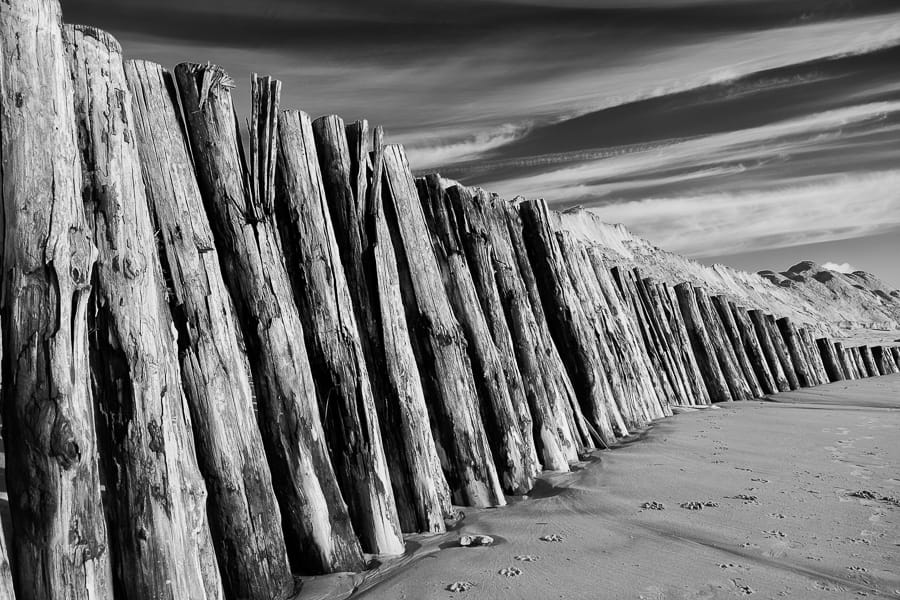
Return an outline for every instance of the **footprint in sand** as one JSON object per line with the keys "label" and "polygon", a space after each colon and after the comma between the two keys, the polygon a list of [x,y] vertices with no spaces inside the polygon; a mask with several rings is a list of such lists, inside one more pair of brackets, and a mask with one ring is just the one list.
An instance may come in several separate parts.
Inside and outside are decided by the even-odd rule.
{"label": "footprint in sand", "polygon": [[768,538],[777,538],[781,539],[786,537],[786,534],[780,531],[776,530],[767,530],[761,532]]}
{"label": "footprint in sand", "polygon": [[509,567],[501,569],[498,573],[509,578],[518,576],[522,574],[521,568],[513,567]]}
{"label": "footprint in sand", "polygon": [[754,495],[738,494],[732,498],[737,499],[744,501],[744,504],[758,504],[758,497]]}
{"label": "footprint in sand", "polygon": [[514,558],[515,560],[523,562],[534,562],[538,561],[541,557],[534,555],[516,555]]}
{"label": "footprint in sand", "polygon": [[732,579],[732,582],[738,590],[739,593],[743,595],[751,595],[755,592],[750,586],[740,583],[740,580]]}
{"label": "footprint in sand", "polygon": [[784,519],[786,518],[784,514],[778,513],[769,513],[769,516],[773,518],[780,519]]}
{"label": "footprint in sand", "polygon": [[641,505],[641,509],[658,510],[664,510],[665,508],[663,504],[655,501],[646,502]]}
{"label": "footprint in sand", "polygon": [[539,537],[540,541],[550,542],[554,542],[559,543],[563,542],[563,536],[556,534],[549,534]]}
{"label": "footprint in sand", "polygon": [[474,583],[467,581],[458,581],[447,585],[446,589],[451,592],[465,592],[469,591],[473,586],[474,588]]}
{"label": "footprint in sand", "polygon": [[769,480],[768,480],[761,478],[751,478],[752,483],[753,482],[764,483],[769,483]]}

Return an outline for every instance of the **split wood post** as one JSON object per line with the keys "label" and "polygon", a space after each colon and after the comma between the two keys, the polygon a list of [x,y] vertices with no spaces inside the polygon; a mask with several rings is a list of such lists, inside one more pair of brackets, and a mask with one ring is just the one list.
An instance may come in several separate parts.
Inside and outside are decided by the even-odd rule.
{"label": "split wood post", "polygon": [[384,210],[395,252],[404,305],[420,372],[428,397],[435,437],[455,503],[478,507],[502,506],[506,504],[479,407],[478,394],[462,328],[454,315],[442,278],[419,197],[402,147],[391,145],[383,148],[383,158],[375,158],[376,169],[383,164],[382,194]]}
{"label": "split wood post", "polygon": [[531,417],[520,381],[517,389],[509,379],[485,318],[459,236],[454,213],[450,210],[448,193],[441,184],[438,175],[431,175],[416,182],[419,199],[429,229],[433,247],[451,305],[465,335],[476,385],[480,396],[484,423],[493,456],[503,488],[508,494],[523,494],[530,490],[539,471],[532,433]]}
{"label": "split wood post", "polygon": [[709,394],[702,376],[697,359],[692,349],[690,340],[675,292],[667,283],[662,282],[658,284],[661,301],[672,331],[678,341],[678,349],[692,393],[696,405],[710,405]]}
{"label": "split wood post", "polygon": [[733,398],[706,326],[698,304],[696,295],[690,282],[683,282],[676,285],[674,289],[682,316],[689,336],[692,348],[705,383],[711,402],[732,401]]}
{"label": "split wood post", "polygon": [[668,404],[660,394],[653,376],[654,373],[650,357],[646,351],[638,324],[628,305],[621,296],[599,247],[593,246],[588,249],[588,258],[611,315],[619,331],[619,336],[615,338],[618,342],[618,351],[620,356],[627,357],[628,368],[626,377],[630,376],[636,380],[640,397],[645,411],[651,419],[661,418],[670,412]]}
{"label": "split wood post", "polygon": [[796,389],[796,385],[792,386],[780,357],[776,344],[774,340],[764,313],[760,310],[756,309],[750,309],[747,314],[754,328],[756,334],[777,387],[780,392],[784,392]]}
{"label": "split wood post", "polygon": [[[575,390],[557,346],[553,339],[538,288],[536,277],[529,258],[524,238],[523,222],[517,204],[499,200],[495,206],[503,213],[513,256],[527,295],[528,305],[533,315],[540,338],[540,349],[539,358],[544,371],[549,394],[556,394],[561,412],[569,426],[578,452],[592,448],[600,442],[599,432],[589,424],[583,412]],[[498,228],[502,228],[502,223],[498,223]]]}
{"label": "split wood post", "polygon": [[770,314],[764,314],[764,322],[771,338],[776,352],[784,370],[787,378],[792,390],[800,388],[801,386],[793,361],[783,335],[776,322],[776,318]]}
{"label": "split wood post", "polygon": [[802,387],[809,387],[815,385],[811,372],[810,367],[802,350],[800,345],[801,343],[796,328],[788,316],[776,320],[776,324],[783,338],[800,385]]}
{"label": "split wood post", "polygon": [[664,410],[671,410],[671,405],[677,405],[680,401],[670,380],[663,356],[657,343],[646,311],[635,286],[633,272],[623,267],[615,266],[610,269],[610,274],[623,301],[627,305],[635,323],[640,332],[640,336],[642,341],[641,350],[647,357],[651,365],[650,374],[659,399]]}
{"label": "split wood post", "polygon": [[110,518],[109,529],[115,588],[128,597],[179,598],[223,598],[223,591],[207,517],[207,491],[197,463],[190,414],[184,398],[172,319],[143,184],[131,103],[119,43],[103,30],[65,25],[63,35],[74,84],[75,111],[83,175],[82,197],[86,216],[99,250],[94,279],[96,292],[92,309],[91,357],[95,393],[105,436],[106,483]]}
{"label": "split wood post", "polygon": [[695,287],[694,292],[697,298],[697,303],[706,324],[724,375],[734,400],[749,400],[754,397],[747,381],[737,363],[737,359],[730,343],[726,338],[723,326],[716,312],[712,307],[708,296],[702,288]]}
{"label": "split wood post", "polygon": [[852,366],[849,357],[849,353],[847,348],[845,348],[841,342],[835,342],[832,344],[834,351],[839,366],[841,374],[845,380],[852,380],[858,378],[856,371]]}
{"label": "split wood post", "polygon": [[608,334],[603,313],[597,295],[587,282],[586,272],[591,269],[583,264],[580,251],[569,232],[557,232],[556,236],[561,258],[566,267],[568,276],[586,317],[586,322],[592,331],[593,339],[608,392],[606,397],[610,398],[609,410],[617,437],[628,436],[628,427],[639,428],[645,426],[645,416],[636,414],[622,380],[616,368],[616,362],[607,343]]}
{"label": "split wood post", "polygon": [[816,343],[808,329],[799,327],[798,331],[807,360],[811,367],[814,378],[819,385],[829,383],[829,378],[824,365],[821,354]]}
{"label": "split wood post", "polygon": [[226,593],[235,597],[258,599],[283,597],[294,590],[282,528],[282,520],[254,408],[250,368],[233,302],[224,281],[219,260],[184,136],[170,75],[158,65],[142,61],[128,61],[125,68],[132,98],[137,148],[140,154],[144,186],[155,228],[159,231],[163,269],[171,288],[170,302],[179,338],[182,379],[193,422],[199,462],[209,493],[209,519]]}
{"label": "split wood post", "polygon": [[881,375],[893,374],[895,371],[895,366],[891,357],[890,359],[890,351],[882,346],[874,346],[872,349],[874,359],[879,371]]}
{"label": "split wood post", "polygon": [[653,314],[659,337],[662,342],[678,386],[679,400],[681,404],[691,406],[700,404],[693,389],[688,372],[689,368],[684,360],[684,356],[681,350],[681,341],[677,333],[671,326],[668,311],[668,297],[657,282],[650,278],[638,279],[639,288],[646,299],[646,308]]}
{"label": "split wood post", "polygon": [[900,369],[900,347],[894,346],[890,348],[893,359],[899,371]]}
{"label": "split wood post", "polygon": [[0,528],[0,597],[9,600],[14,600],[16,599],[13,583],[13,576],[8,556],[6,536],[2,528]]}
{"label": "split wood post", "polygon": [[[762,390],[766,394],[774,394],[780,392],[780,387],[769,365],[762,345],[745,308],[729,302],[729,307],[739,334],[741,342]],[[783,380],[783,372],[779,372],[779,377]],[[785,379],[783,386],[787,386]]]}
{"label": "split wood post", "polygon": [[60,6],[56,0],[6,0],[0,4],[0,185],[3,216],[0,220],[0,244],[3,249],[0,305],[3,357],[2,415],[9,503],[13,527],[11,559],[18,600],[90,600],[112,598],[110,555],[101,500],[94,413],[88,361],[87,315],[93,267],[97,254],[84,214],[81,199],[82,181],[73,104],[72,80],[62,43]]}
{"label": "split wood post", "polygon": [[379,423],[350,293],[342,265],[325,197],[311,121],[305,112],[290,110],[280,113],[278,123],[277,180],[275,208],[287,269],[290,276],[303,327],[324,428],[336,474],[356,532],[366,553],[396,555],[405,551],[384,452]]}
{"label": "split wood post", "polygon": [[[569,471],[569,460],[578,460],[571,434],[560,428],[560,417],[555,413],[556,398],[551,405],[536,355],[537,332],[530,309],[527,305],[527,297],[518,275],[506,236],[505,218],[500,214],[502,228],[491,225],[495,215],[490,206],[490,199],[483,192],[473,195],[455,186],[447,192],[472,276],[495,344],[504,363],[504,369],[513,388],[520,386],[526,398],[532,419],[532,435],[544,469],[556,471]],[[516,339],[521,337],[531,347],[517,348]],[[516,298],[508,298],[510,286],[520,295]],[[503,262],[498,264],[497,255],[502,257]],[[501,290],[507,291],[506,299]]]}
{"label": "split wood post", "polygon": [[295,571],[307,573],[362,570],[365,563],[330,461],[312,379],[301,320],[294,301],[274,220],[258,197],[254,198],[243,158],[230,91],[231,80],[221,68],[213,65],[179,64],[174,73],[182,97],[188,135],[193,149],[199,186],[221,258],[225,280],[233,297],[248,348],[256,389],[258,417],[282,514],[288,553]]}
{"label": "split wood post", "polygon": [[544,200],[527,200],[518,205],[522,221],[524,242],[532,265],[550,329],[571,380],[583,412],[592,426],[599,431],[603,445],[609,446],[616,442],[609,406],[613,401],[601,367],[601,363],[593,332],[570,280],[550,221],[548,208]]}
{"label": "split wood post", "polygon": [[871,349],[868,345],[863,345],[859,347],[860,355],[868,377],[874,377],[880,375],[877,364],[875,362]]}
{"label": "split wood post", "polygon": [[828,338],[820,338],[815,341],[821,356],[830,382],[842,381],[846,379],[840,360],[837,353],[841,351],[834,346]]}
{"label": "split wood post", "polygon": [[861,351],[861,347],[855,346],[850,349],[851,355],[857,371],[859,374],[859,378],[866,378],[870,376],[869,372],[864,362]]}
{"label": "split wood post", "polygon": [[742,373],[749,386],[751,395],[756,398],[762,397],[765,393],[748,356],[734,316],[730,308],[728,299],[720,295],[711,297],[712,304],[717,312],[722,324],[726,338],[726,342],[730,344]]}
{"label": "split wood post", "polygon": [[[368,187],[368,123],[361,120],[347,127],[338,116],[327,116],[313,121],[313,128],[325,191],[338,248],[355,310],[360,339],[367,363],[401,529],[405,532],[443,533],[446,529],[444,519],[451,509],[449,488],[440,464],[422,387],[414,356],[401,297],[395,257],[381,206],[380,177]],[[379,127],[375,135],[377,144],[381,144],[382,135]]]}

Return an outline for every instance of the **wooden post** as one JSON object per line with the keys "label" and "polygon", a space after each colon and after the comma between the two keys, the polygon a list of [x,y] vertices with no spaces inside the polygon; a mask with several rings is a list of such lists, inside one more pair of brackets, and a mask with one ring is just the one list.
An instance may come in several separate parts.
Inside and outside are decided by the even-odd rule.
{"label": "wooden post", "polygon": [[711,402],[733,401],[732,395],[717,357],[716,352],[707,329],[691,284],[687,282],[682,282],[674,287],[679,306],[690,340],[692,348],[704,380]]}
{"label": "wooden post", "polygon": [[[355,310],[360,339],[367,363],[401,529],[406,532],[445,532],[444,516],[450,512],[450,493],[438,456],[403,309],[395,258],[381,205],[380,178],[368,187],[368,125],[364,120],[346,127],[339,117],[327,116],[312,123],[327,201],[341,259]],[[381,128],[376,130],[376,143],[381,145]]]}
{"label": "wooden post", "polygon": [[663,345],[674,383],[676,384],[679,402],[684,405],[694,405],[701,404],[695,396],[688,373],[688,368],[680,351],[680,339],[671,326],[667,312],[668,295],[663,296],[664,292],[660,290],[660,285],[650,278],[638,279],[637,283],[647,310],[652,316],[657,332],[658,338]]}
{"label": "wooden post", "polygon": [[55,0],[7,0],[0,4],[0,186],[3,213],[0,219],[0,245],[3,249],[0,305],[3,357],[2,415],[9,503],[13,526],[12,565],[19,600],[106,599],[112,597],[110,559],[100,489],[87,344],[87,315],[93,266],[98,255],[85,220],[81,198],[82,180],[74,114],[72,80],[63,48],[59,3]]}
{"label": "wooden post", "polygon": [[888,375],[896,372],[896,366],[890,354],[890,350],[882,346],[874,346],[872,349],[874,359],[879,371],[881,375]]}
{"label": "wooden post", "polygon": [[404,547],[385,458],[380,429],[350,293],[342,265],[325,197],[310,118],[304,113],[294,110],[281,112],[278,123],[277,182],[275,209],[285,257],[302,323],[320,410],[334,468],[356,532],[365,552],[392,555],[403,554]]}
{"label": "wooden post", "polygon": [[105,425],[106,479],[111,518],[109,527],[115,587],[127,597],[184,598],[221,598],[223,593],[206,512],[207,491],[196,460],[191,421],[183,394],[172,319],[167,304],[165,286],[142,179],[130,98],[119,43],[103,30],[65,25],[63,35],[74,83],[75,113],[81,152],[84,209],[99,250],[95,279],[91,353],[97,402]]}
{"label": "wooden post", "polygon": [[777,324],[774,316],[769,314],[763,314],[763,321],[771,339],[776,353],[784,371],[789,384],[792,390],[800,388],[800,383],[793,362],[783,336]]}
{"label": "wooden post", "polygon": [[258,599],[282,597],[294,590],[282,530],[282,521],[254,409],[250,369],[232,299],[223,279],[219,259],[191,163],[175,101],[169,91],[170,75],[158,65],[141,61],[124,65],[132,97],[137,149],[140,157],[146,194],[155,228],[160,232],[163,269],[173,294],[170,300],[178,332],[182,378],[193,421],[199,461],[209,492],[209,519],[226,593],[236,597]]}
{"label": "wooden post", "polygon": [[253,194],[243,159],[230,92],[231,80],[221,68],[211,65],[180,64],[174,70],[186,117],[186,127],[194,154],[199,186],[221,258],[225,279],[234,300],[247,345],[253,371],[260,424],[278,498],[280,502],[289,557],[296,572],[325,572],[362,569],[365,564],[329,459],[299,314],[292,294],[273,217]]}
{"label": "wooden post", "polygon": [[[536,353],[538,345],[537,330],[508,240],[504,215],[491,209],[491,199],[482,192],[473,195],[455,187],[448,190],[448,196],[469,266],[495,345],[500,353],[511,389],[521,388],[526,397],[533,423],[531,433],[544,468],[556,471],[569,471],[568,463],[578,459],[568,427],[562,428],[559,424],[565,424],[564,417],[556,412],[557,398],[550,399]],[[499,217],[501,227],[491,221]],[[514,292],[518,297],[509,297]]]}
{"label": "wooden post", "polygon": [[787,384],[782,371],[777,372],[782,382],[777,382],[766,356],[763,346],[751,321],[746,309],[733,303],[729,303],[729,307],[739,334],[741,342],[762,390],[766,394],[774,394],[780,392],[781,384],[786,390]]}
{"label": "wooden post", "polygon": [[528,253],[550,329],[565,365],[582,409],[592,426],[598,430],[603,444],[609,446],[615,442],[615,435],[608,405],[613,402],[601,366],[601,361],[592,330],[572,285],[555,236],[550,223],[548,208],[543,200],[523,201],[519,206],[523,227],[524,244]]}
{"label": "wooden post", "polygon": [[667,283],[659,283],[660,295],[665,315],[669,322],[670,327],[678,341],[678,349],[691,390],[695,405],[710,405],[710,398],[697,359],[692,349],[688,332],[679,306],[677,297],[673,289]]}
{"label": "wooden post", "polygon": [[850,380],[857,379],[858,375],[855,369],[851,363],[848,349],[844,347],[842,343],[838,342],[834,342],[833,345],[834,352],[842,375],[845,380]]}
{"label": "wooden post", "polygon": [[[578,452],[592,448],[601,441],[599,433],[589,423],[583,412],[575,390],[557,346],[553,339],[538,288],[536,277],[529,258],[524,238],[524,227],[517,205],[507,202],[498,202],[497,207],[503,212],[512,252],[527,295],[528,304],[538,328],[541,350],[539,356],[544,372],[549,394],[556,394],[562,414],[565,418],[575,440]],[[502,224],[498,224],[498,228],[502,228]]]}
{"label": "wooden post", "polygon": [[733,349],[725,336],[724,329],[718,316],[712,306],[707,295],[703,289],[694,287],[694,292],[697,297],[697,303],[706,324],[721,367],[734,400],[748,400],[753,397],[752,392],[741,370],[738,366],[736,357]]}
{"label": "wooden post", "polygon": [[797,333],[796,328],[789,317],[782,317],[776,321],[777,326],[781,334],[788,351],[789,356],[801,387],[809,387],[815,385],[810,368],[800,346],[801,342]]}
{"label": "wooden post", "polygon": [[831,342],[828,338],[820,338],[816,340],[816,344],[821,356],[830,381],[833,382],[842,381],[846,379],[844,372],[841,365],[841,362],[836,353],[840,351]]}
{"label": "wooden post", "polygon": [[868,345],[863,345],[859,347],[860,355],[868,377],[874,377],[880,375],[880,373],[874,359],[871,349]]}
{"label": "wooden post", "polygon": [[859,378],[866,378],[870,376],[868,369],[867,369],[861,353],[861,347],[855,346],[850,349],[853,362],[856,366],[856,369],[859,374]]}
{"label": "wooden post", "polygon": [[829,383],[829,378],[823,362],[821,353],[816,343],[808,329],[804,328],[799,328],[798,333],[802,343],[801,344],[811,368],[816,384],[820,385]]}
{"label": "wooden post", "polygon": [[[506,504],[478,405],[478,394],[462,328],[455,317],[449,301],[416,188],[403,149],[398,146],[386,146],[383,152],[384,179],[382,193],[384,209],[396,256],[403,300],[422,379],[430,399],[430,407],[438,450],[443,456],[445,472],[456,503],[479,507],[501,506]],[[375,165],[382,164],[382,158],[376,158]]]}
{"label": "wooden post", "polygon": [[752,396],[757,398],[762,397],[765,393],[757,377],[746,350],[727,298],[721,295],[711,296],[711,301],[721,321],[727,342],[731,345],[739,367],[747,382]]}
{"label": "wooden post", "polygon": [[893,359],[899,371],[900,369],[900,347],[894,346],[890,348]]}
{"label": "wooden post", "polygon": [[628,428],[640,428],[646,425],[646,417],[637,414],[615,364],[618,362],[613,356],[607,343],[608,331],[605,315],[606,311],[600,306],[599,293],[589,286],[586,275],[589,270],[592,275],[592,269],[582,262],[580,250],[568,232],[558,232],[556,236],[561,258],[567,269],[567,274],[593,334],[593,340],[604,379],[603,383],[607,390],[606,395],[611,401],[608,407],[616,434],[619,438],[628,435]]}
{"label": "wooden post", "polygon": [[0,597],[10,600],[15,600],[16,597],[13,585],[13,576],[8,556],[6,537],[4,531],[0,528]]}
{"label": "wooden post", "polygon": [[476,385],[481,399],[486,431],[495,463],[504,489],[507,493],[523,494],[530,490],[539,471],[531,429],[531,418],[521,385],[516,390],[508,379],[482,310],[457,230],[455,216],[450,209],[447,191],[443,188],[437,175],[431,175],[416,182],[419,198],[430,232],[435,255],[443,278],[450,303],[465,335]]}
{"label": "wooden post", "polygon": [[764,314],[759,309],[753,309],[746,312],[749,321],[752,325],[762,350],[776,386],[779,392],[785,392],[792,389],[783,365],[781,361]]}

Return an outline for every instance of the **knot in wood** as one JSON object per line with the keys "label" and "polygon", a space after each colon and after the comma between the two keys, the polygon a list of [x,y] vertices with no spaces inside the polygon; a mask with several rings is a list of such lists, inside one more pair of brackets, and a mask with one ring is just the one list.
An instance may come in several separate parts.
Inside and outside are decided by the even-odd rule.
{"label": "knot in wood", "polygon": [[50,446],[51,456],[55,457],[57,461],[64,470],[68,470],[78,463],[81,457],[80,446],[74,431],[70,420],[66,417],[58,416],[55,422],[51,433]]}
{"label": "knot in wood", "polygon": [[157,453],[162,453],[164,450],[164,441],[162,429],[160,425],[155,420],[151,419],[148,424],[147,427],[150,438],[148,445],[150,449]]}
{"label": "knot in wood", "polygon": [[129,279],[136,279],[146,271],[147,265],[147,261],[145,256],[139,252],[120,255],[116,256],[113,263],[114,270],[121,270],[125,277]]}
{"label": "knot in wood", "polygon": [[69,247],[70,251],[69,262],[69,275],[76,289],[89,286],[92,267],[97,257],[97,251],[89,236],[84,231],[81,227],[72,227],[69,231]]}

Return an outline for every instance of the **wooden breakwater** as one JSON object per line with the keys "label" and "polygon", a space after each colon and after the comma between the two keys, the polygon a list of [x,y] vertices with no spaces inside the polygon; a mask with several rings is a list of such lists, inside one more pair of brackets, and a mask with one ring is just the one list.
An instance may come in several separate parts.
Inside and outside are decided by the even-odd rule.
{"label": "wooden breakwater", "polygon": [[124,61],[117,41],[94,28],[63,26],[56,0],[11,0],[0,4],[2,185],[2,419],[12,528],[0,537],[0,598],[288,598],[302,575],[365,569],[364,553],[402,554],[405,532],[442,533],[456,506],[500,507],[508,494],[526,494],[542,469],[565,471],[587,450],[614,447],[619,440],[680,407],[754,398],[803,386],[900,372],[900,348],[847,346],[812,336],[808,328],[685,283],[673,286],[653,280],[556,227],[552,212],[543,200],[507,200],[433,176],[414,178],[402,147],[384,144],[382,130],[328,116],[313,120],[297,110],[282,110],[280,82],[254,76],[247,148],[241,139],[226,72],[212,65],[180,64],[172,73],[150,62]]}

